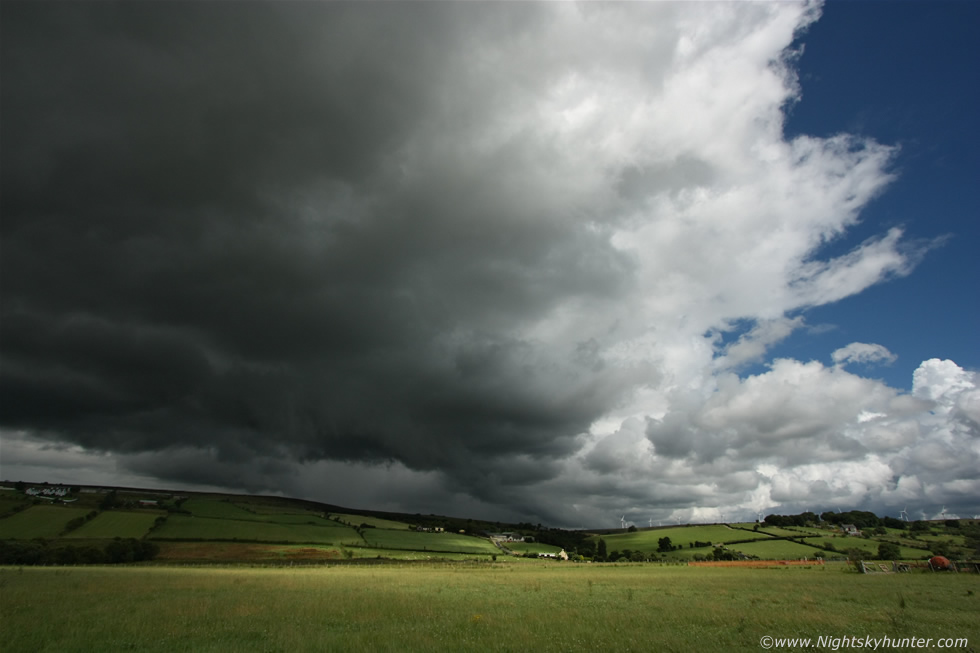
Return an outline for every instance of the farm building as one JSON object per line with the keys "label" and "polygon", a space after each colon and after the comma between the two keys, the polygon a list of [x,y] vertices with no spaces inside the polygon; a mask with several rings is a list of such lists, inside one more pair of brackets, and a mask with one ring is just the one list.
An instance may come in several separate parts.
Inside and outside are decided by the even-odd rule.
{"label": "farm building", "polygon": [[508,542],[525,542],[525,538],[517,533],[509,532],[503,532],[495,535],[491,535],[492,539]]}
{"label": "farm building", "polygon": [[55,488],[36,488],[32,487],[27,489],[25,493],[30,496],[34,496],[47,498],[54,497],[65,497],[68,493],[67,489],[59,487]]}

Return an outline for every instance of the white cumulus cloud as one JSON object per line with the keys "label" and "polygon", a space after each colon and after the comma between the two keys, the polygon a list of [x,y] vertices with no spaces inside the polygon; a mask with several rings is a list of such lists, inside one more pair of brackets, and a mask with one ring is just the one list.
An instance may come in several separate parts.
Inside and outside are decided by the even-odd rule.
{"label": "white cumulus cloud", "polygon": [[887,364],[895,361],[897,357],[882,345],[856,342],[836,350],[832,354],[832,358],[836,365],[842,365],[850,362],[857,363],[883,363]]}

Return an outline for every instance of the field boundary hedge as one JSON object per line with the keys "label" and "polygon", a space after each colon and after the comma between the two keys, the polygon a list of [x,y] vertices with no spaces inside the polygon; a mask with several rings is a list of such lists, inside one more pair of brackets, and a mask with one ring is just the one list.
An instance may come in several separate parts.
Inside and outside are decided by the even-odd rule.
{"label": "field boundary hedge", "polygon": [[759,560],[735,561],[689,561],[687,566],[720,567],[750,567],[797,566],[823,565],[824,561],[820,559],[812,560],[771,560],[767,561]]}

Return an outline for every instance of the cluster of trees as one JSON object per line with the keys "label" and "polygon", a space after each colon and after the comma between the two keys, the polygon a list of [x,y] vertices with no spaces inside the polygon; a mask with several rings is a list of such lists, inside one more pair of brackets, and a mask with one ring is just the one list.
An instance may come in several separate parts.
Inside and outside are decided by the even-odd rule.
{"label": "cluster of trees", "polygon": [[854,524],[859,530],[872,529],[883,525],[882,520],[872,512],[866,511],[853,510],[845,512],[836,512],[828,511],[820,514],[820,519],[825,522],[836,525],[849,524]]}
{"label": "cluster of trees", "polygon": [[613,562],[645,562],[650,560],[651,558],[641,551],[633,551],[629,549],[625,549],[622,551],[615,551],[610,554],[608,561]]}
{"label": "cluster of trees", "polygon": [[883,560],[895,560],[901,558],[901,552],[898,545],[890,542],[880,542],[878,549],[878,559]]}
{"label": "cluster of trees", "polygon": [[801,527],[810,524],[817,523],[819,519],[815,513],[807,511],[796,515],[776,515],[774,514],[766,516],[763,522],[766,526],[777,527],[797,526]]}
{"label": "cluster of trees", "polygon": [[845,512],[826,511],[819,515],[809,511],[794,515],[779,515],[773,514],[766,516],[763,521],[764,525],[772,527],[800,527],[817,524],[821,521],[835,525],[852,524],[861,530],[884,526],[895,528],[904,528],[904,521],[889,517],[882,519],[873,513],[868,511],[853,510]]}
{"label": "cluster of trees", "polygon": [[585,540],[577,550],[578,554],[596,561],[601,562],[606,561],[610,558],[605,540],[601,538],[594,542]]}
{"label": "cluster of trees", "polygon": [[543,528],[534,532],[534,537],[537,542],[554,546],[561,548],[568,552],[572,552],[576,551],[584,555],[588,555],[587,550],[589,549],[588,534],[581,531],[573,531],[555,528]]}
{"label": "cluster of trees", "polygon": [[[600,538],[594,542],[585,542],[578,551],[582,555],[598,562],[609,562],[626,561],[641,562],[660,559],[655,555],[651,556],[641,551],[634,551],[630,549],[616,550],[609,552],[605,540]],[[672,544],[669,537],[663,537],[658,542],[658,552],[675,551],[678,547]]]}
{"label": "cluster of trees", "polygon": [[98,511],[91,511],[83,517],[74,518],[67,523],[62,534],[64,534],[75,530],[94,518],[98,515]]}
{"label": "cluster of trees", "polygon": [[[659,560],[656,554],[651,556],[641,551],[633,551],[627,548],[620,551],[613,551],[606,555],[604,541],[600,539],[594,559],[598,561],[611,562],[623,562],[627,561],[636,562],[654,561]],[[736,554],[717,545],[709,556],[695,556],[695,559],[722,560],[737,560]],[[658,542],[658,552],[667,552],[676,550],[682,547],[672,544],[669,537],[663,537]],[[710,543],[697,543],[700,545],[711,546]]]}
{"label": "cluster of trees", "polygon": [[167,515],[159,515],[154,521],[153,525],[150,527],[149,532],[151,533],[161,527],[165,524],[167,519]]}
{"label": "cluster of trees", "polygon": [[171,504],[165,504],[160,506],[170,513],[178,514],[193,515],[190,511],[182,507],[188,497],[180,497]]}
{"label": "cluster of trees", "polygon": [[[930,522],[919,521],[911,522],[888,516],[880,518],[872,512],[856,510],[844,512],[825,511],[819,515],[809,511],[794,515],[780,515],[772,514],[765,517],[762,524],[773,527],[786,527],[814,525],[823,522],[839,526],[843,524],[852,524],[861,530],[871,530],[877,528],[908,529],[913,531],[920,530],[927,530],[931,527]],[[948,528],[960,528],[959,520],[946,520],[944,525]]]}
{"label": "cluster of trees", "polygon": [[712,558],[717,561],[727,561],[736,560],[737,558],[734,553],[719,546],[715,547],[712,553]]}
{"label": "cluster of trees", "polygon": [[101,549],[94,546],[63,546],[53,547],[45,540],[20,541],[16,540],[0,540],[0,564],[21,565],[65,565],[88,564],[115,564],[153,560],[159,554],[159,546],[153,542],[129,538],[112,540]]}
{"label": "cluster of trees", "polygon": [[116,491],[112,490],[104,496],[102,501],[99,506],[101,510],[109,510],[120,505],[120,502]]}
{"label": "cluster of trees", "polygon": [[[845,512],[824,512],[818,516],[810,511],[794,515],[768,515],[764,520],[763,525],[777,527],[816,525],[823,522],[839,526],[845,524],[853,524],[860,530],[878,535],[886,534],[886,528],[908,531],[911,538],[915,539],[918,534],[927,533],[937,526],[937,522],[920,520],[909,522],[889,516],[880,517],[869,511],[852,510]],[[957,531],[967,538],[967,546],[980,551],[980,526],[968,521],[964,523],[957,519],[948,519],[943,522],[944,529]],[[933,547],[943,545],[934,543]]]}

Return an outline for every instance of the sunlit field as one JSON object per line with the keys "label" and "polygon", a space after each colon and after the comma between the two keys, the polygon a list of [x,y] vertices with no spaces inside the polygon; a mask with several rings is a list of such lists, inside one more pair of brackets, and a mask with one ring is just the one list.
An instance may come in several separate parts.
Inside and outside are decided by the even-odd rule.
{"label": "sunlit field", "polygon": [[516,553],[523,554],[533,553],[536,554],[557,554],[562,550],[560,547],[534,542],[525,543],[521,542],[509,542],[505,544],[507,549]]}
{"label": "sunlit field", "polygon": [[365,529],[363,535],[368,547],[380,549],[395,549],[421,551],[431,551],[455,553],[490,554],[500,553],[498,549],[485,539],[452,533],[434,533],[399,530]]}
{"label": "sunlit field", "polygon": [[7,653],[47,651],[431,651],[710,651],[759,650],[759,638],[809,636],[969,637],[974,651],[980,640],[980,588],[977,575],[917,573],[870,576],[856,574],[842,565],[773,569],[711,569],[653,565],[593,565],[549,562],[529,564],[401,564],[299,568],[184,568],[150,567],[7,568],[0,570],[1,649]]}

